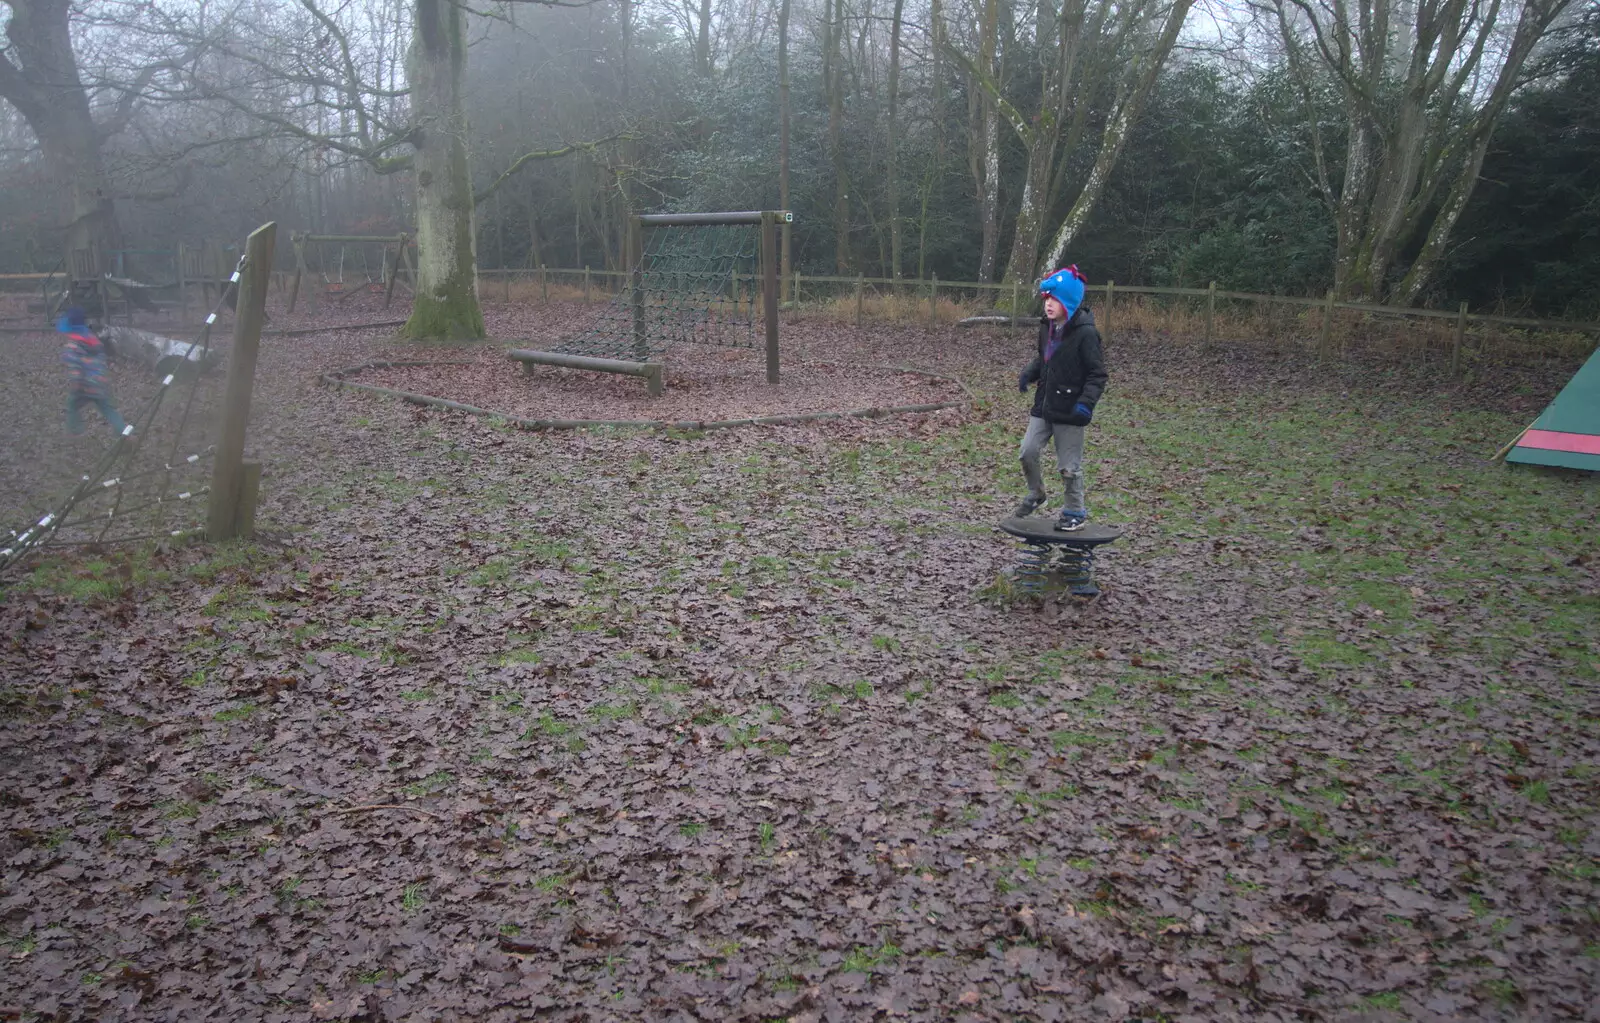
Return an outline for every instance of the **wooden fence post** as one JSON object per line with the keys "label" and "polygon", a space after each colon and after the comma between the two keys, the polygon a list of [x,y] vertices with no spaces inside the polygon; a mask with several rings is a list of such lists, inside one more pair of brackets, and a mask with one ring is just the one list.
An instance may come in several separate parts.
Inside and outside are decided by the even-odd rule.
{"label": "wooden fence post", "polygon": [[549,299],[548,292],[548,275],[546,265],[541,263],[539,267],[539,279],[542,303],[548,303]]}
{"label": "wooden fence post", "polygon": [[585,264],[583,278],[583,299],[585,304],[589,304],[591,300],[591,273],[589,264]]}
{"label": "wooden fence post", "polygon": [[[389,274],[385,284],[385,310],[390,307],[396,282],[400,274],[401,262],[408,240],[406,233],[401,233],[397,238],[397,244]],[[385,255],[387,259],[387,251]]]}
{"label": "wooden fence post", "polygon": [[648,361],[648,349],[646,335],[645,300],[642,270],[642,265],[635,263],[631,272],[631,310],[633,341],[636,359],[641,362]]}
{"label": "wooden fence post", "polygon": [[930,324],[937,325],[937,301],[938,279],[935,272],[930,278],[929,308]]}
{"label": "wooden fence post", "polygon": [[1323,310],[1323,316],[1318,353],[1319,358],[1325,361],[1331,359],[1332,351],[1332,319],[1335,301],[1335,291],[1330,288],[1327,294]]}
{"label": "wooden fence post", "polygon": [[1019,314],[1020,292],[1020,282],[1014,278],[1012,288],[1011,303],[1009,311],[1009,317],[1016,318]]}
{"label": "wooden fence post", "polygon": [[1110,329],[1112,311],[1114,304],[1115,285],[1114,280],[1108,279],[1106,295],[1107,300],[1101,329],[1102,333],[1109,333]]}
{"label": "wooden fence post", "polygon": [[864,274],[858,274],[855,299],[855,320],[856,326],[860,327],[863,323],[864,301]]}
{"label": "wooden fence post", "polygon": [[1450,366],[1450,372],[1452,376],[1458,376],[1460,372],[1468,312],[1468,303],[1464,300],[1460,302]]}
{"label": "wooden fence post", "polygon": [[[188,324],[188,294],[187,281],[184,267],[185,257],[185,250],[184,243],[180,240],[177,244],[177,282],[178,286],[181,323]],[[292,311],[292,298],[289,310]]]}
{"label": "wooden fence post", "polygon": [[1209,346],[1213,338],[1215,304],[1216,298],[1216,281],[1210,281],[1208,288],[1207,304],[1205,320],[1204,343]]}
{"label": "wooden fence post", "polygon": [[763,211],[761,225],[762,290],[766,349],[766,379],[769,384],[776,385],[780,379],[779,350],[779,302],[778,227],[777,212]]}
{"label": "wooden fence post", "polygon": [[[229,356],[226,387],[222,408],[222,422],[215,450],[206,536],[214,542],[240,536],[241,528],[253,522],[254,508],[243,457],[257,358],[274,250],[276,222],[268,222],[250,235],[246,247],[246,258],[239,285],[233,343]],[[251,498],[251,507],[245,507],[245,498]]]}
{"label": "wooden fence post", "polygon": [[511,283],[512,271],[507,267],[502,267],[500,272],[502,277],[503,285],[503,298],[505,302],[509,304],[511,300]]}
{"label": "wooden fence post", "polygon": [[793,303],[797,308],[801,302],[801,285],[802,275],[796,270],[793,275],[792,287]]}
{"label": "wooden fence post", "polygon": [[305,242],[302,232],[291,232],[291,241],[294,252],[295,262],[294,276],[291,284],[288,305],[288,310],[291,314],[295,309],[303,279],[307,272],[305,257]]}

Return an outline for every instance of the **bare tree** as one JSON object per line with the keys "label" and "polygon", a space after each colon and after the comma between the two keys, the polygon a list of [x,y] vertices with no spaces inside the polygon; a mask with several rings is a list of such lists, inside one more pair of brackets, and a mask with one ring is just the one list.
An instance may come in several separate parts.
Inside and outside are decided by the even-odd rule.
{"label": "bare tree", "polygon": [[318,0],[285,0],[277,5],[241,4],[213,30],[192,29],[214,57],[192,80],[190,97],[222,104],[242,112],[280,136],[299,140],[310,150],[363,164],[380,175],[411,171],[415,187],[419,278],[412,314],[403,332],[414,338],[482,337],[485,329],[476,291],[474,207],[530,162],[562,156],[600,144],[592,142],[565,144],[516,156],[483,194],[474,195],[468,155],[463,83],[468,53],[467,8],[457,0],[391,0],[396,18],[409,22],[409,40],[403,58],[404,83],[394,81],[397,60],[372,51],[372,35],[349,8],[325,6]]}
{"label": "bare tree", "polygon": [[[1494,128],[1523,77],[1528,59],[1572,0],[1369,0],[1353,7],[1342,0],[1271,0],[1270,9],[1292,73],[1311,113],[1313,178],[1338,227],[1334,287],[1345,297],[1417,303],[1423,297],[1476,182]],[[1346,122],[1342,173],[1313,111],[1315,90],[1330,80],[1340,97]],[[1404,249],[1420,242],[1420,252],[1398,282],[1390,281]]]}
{"label": "bare tree", "polygon": [[33,132],[51,177],[61,189],[66,252],[83,249],[99,252],[120,246],[120,233],[115,208],[115,191],[103,157],[104,144],[128,126],[142,92],[169,63],[156,61],[143,68],[127,83],[96,82],[97,89],[85,84],[74,47],[73,23],[77,9],[70,0],[3,0],[9,12],[5,46],[0,49],[0,96],[14,107]]}
{"label": "bare tree", "polygon": [[[1065,0],[1058,8],[1049,0],[1037,0],[1033,46],[1037,59],[1038,100],[1027,110],[1009,101],[1001,79],[989,69],[981,46],[976,62],[958,50],[951,53],[964,66],[994,111],[993,123],[1003,118],[1021,142],[1027,158],[1006,279],[1024,285],[1061,261],[1102,195],[1132,128],[1174,45],[1194,0]],[[1096,141],[1095,158],[1047,246],[1043,261],[1036,263],[1046,218],[1064,195],[1067,164],[1061,157],[1092,141]],[[1090,118],[1098,105],[1105,108],[1097,142],[1089,133]],[[997,149],[998,139],[985,138],[985,151]]]}

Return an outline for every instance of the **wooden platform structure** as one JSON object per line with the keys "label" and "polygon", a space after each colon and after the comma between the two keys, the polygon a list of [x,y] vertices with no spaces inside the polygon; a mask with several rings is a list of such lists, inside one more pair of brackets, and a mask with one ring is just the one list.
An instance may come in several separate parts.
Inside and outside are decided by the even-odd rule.
{"label": "wooden platform structure", "polygon": [[123,255],[131,250],[111,250],[104,255],[93,249],[76,249],[69,252],[58,269],[44,276],[42,284],[45,315],[52,320],[70,305],[80,305],[107,325],[117,311],[122,312],[125,322],[131,326],[135,309],[155,313],[163,303],[170,304],[175,300],[183,319],[187,319],[192,289],[200,288],[199,309],[209,309],[217,299],[228,296],[231,274],[237,259],[237,250],[204,243],[198,246],[180,244],[173,250],[137,250],[136,254],[160,256],[169,259],[173,279],[156,282],[137,280],[122,273]]}

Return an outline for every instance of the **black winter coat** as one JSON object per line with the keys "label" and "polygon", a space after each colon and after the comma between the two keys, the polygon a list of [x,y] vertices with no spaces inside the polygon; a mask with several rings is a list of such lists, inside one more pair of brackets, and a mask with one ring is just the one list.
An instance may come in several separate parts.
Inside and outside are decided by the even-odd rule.
{"label": "black winter coat", "polygon": [[1048,362],[1043,358],[1050,327],[1048,319],[1041,320],[1036,357],[1023,371],[1020,379],[1023,385],[1038,381],[1031,415],[1049,422],[1085,426],[1089,420],[1073,411],[1080,401],[1092,410],[1100,398],[1108,379],[1103,356],[1101,340],[1090,309],[1080,306],[1066,324],[1062,338]]}

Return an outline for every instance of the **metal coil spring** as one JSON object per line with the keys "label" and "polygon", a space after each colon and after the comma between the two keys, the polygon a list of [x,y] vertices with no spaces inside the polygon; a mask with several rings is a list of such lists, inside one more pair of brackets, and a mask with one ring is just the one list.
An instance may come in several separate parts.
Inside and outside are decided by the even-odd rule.
{"label": "metal coil spring", "polygon": [[1024,543],[1021,549],[1018,566],[1014,574],[1014,586],[1019,592],[1030,595],[1042,595],[1049,585],[1051,571],[1052,551],[1049,545]]}
{"label": "metal coil spring", "polygon": [[1093,584],[1094,548],[1089,546],[1024,542],[1021,547],[1017,567],[1013,575],[1013,584],[1018,592],[1028,595],[1042,595],[1051,590],[1069,589],[1076,593],[1098,592]]}
{"label": "metal coil spring", "polygon": [[1086,585],[1092,581],[1094,558],[1094,548],[1086,546],[1073,546],[1063,545],[1058,547],[1055,567],[1064,582],[1072,586]]}

